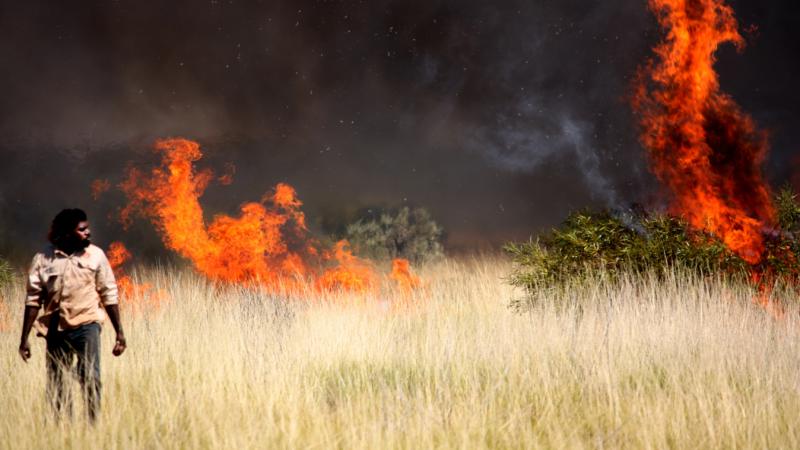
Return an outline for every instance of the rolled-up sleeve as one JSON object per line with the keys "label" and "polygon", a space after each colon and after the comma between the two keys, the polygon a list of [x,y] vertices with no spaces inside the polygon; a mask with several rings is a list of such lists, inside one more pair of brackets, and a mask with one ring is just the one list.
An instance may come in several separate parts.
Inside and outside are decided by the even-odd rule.
{"label": "rolled-up sleeve", "polygon": [[101,253],[97,272],[96,273],[96,288],[101,299],[101,303],[105,306],[118,304],[118,290],[114,274],[105,253]]}
{"label": "rolled-up sleeve", "polygon": [[25,305],[39,308],[42,304],[42,297],[44,286],[44,282],[41,277],[40,269],[41,265],[41,255],[37,253],[34,257],[29,268],[26,286],[26,298]]}

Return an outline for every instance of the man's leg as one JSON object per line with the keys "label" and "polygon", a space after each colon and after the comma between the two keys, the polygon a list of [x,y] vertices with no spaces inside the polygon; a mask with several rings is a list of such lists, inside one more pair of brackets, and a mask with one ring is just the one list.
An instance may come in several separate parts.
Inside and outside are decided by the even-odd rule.
{"label": "man's leg", "polygon": [[100,410],[101,389],[100,372],[100,324],[93,323],[82,326],[71,332],[70,340],[77,354],[78,360],[77,370],[85,402],[87,415],[91,422],[95,422]]}
{"label": "man's leg", "polygon": [[60,334],[53,332],[49,332],[47,339],[46,363],[47,371],[47,379],[46,396],[57,422],[64,411],[67,415],[70,418],[72,414],[72,407],[71,390],[69,385],[70,377],[69,377],[72,361],[72,352],[68,345]]}

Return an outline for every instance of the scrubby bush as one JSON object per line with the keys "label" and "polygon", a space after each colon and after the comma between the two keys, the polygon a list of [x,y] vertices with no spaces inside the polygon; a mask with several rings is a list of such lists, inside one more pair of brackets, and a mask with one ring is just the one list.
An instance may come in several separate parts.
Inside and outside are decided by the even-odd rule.
{"label": "scrubby bush", "polygon": [[601,273],[612,277],[624,272],[664,274],[676,268],[702,274],[711,274],[743,279],[754,273],[796,283],[800,270],[796,256],[800,254],[800,246],[794,234],[800,227],[800,204],[791,190],[784,189],[775,198],[777,229],[765,235],[765,250],[761,263],[753,267],[727,248],[718,238],[708,233],[693,229],[680,219],[665,215],[650,215],[642,211],[615,214],[607,211],[598,213],[580,212],[572,215],[558,228],[536,240],[523,243],[509,243],[504,248],[515,262],[515,269],[510,278],[512,284],[530,290],[548,284],[557,284]]}
{"label": "scrubby bush", "polygon": [[441,257],[443,253],[442,240],[443,230],[424,208],[411,209],[406,206],[394,212],[386,211],[359,220],[346,227],[346,237],[358,255],[377,260],[384,260],[394,258],[405,258],[415,263],[425,262]]}
{"label": "scrubby bush", "polygon": [[797,258],[800,254],[800,203],[797,196],[788,185],[776,195],[774,202],[776,211],[777,229],[772,232],[767,242],[767,248],[762,265],[768,271],[777,275],[792,284],[800,285],[800,263]]}
{"label": "scrubby bush", "polygon": [[511,278],[512,284],[531,289],[546,283],[559,283],[586,276],[591,273],[600,272],[613,276],[622,271],[634,271],[661,270],[678,265],[700,270],[736,273],[744,269],[747,264],[730,251],[720,242],[707,234],[690,231],[686,225],[678,219],[666,216],[641,218],[634,227],[608,212],[595,213],[581,212],[570,216],[561,227],[535,241],[507,244],[504,249],[511,254],[517,268]]}
{"label": "scrubby bush", "polygon": [[794,233],[800,231],[800,203],[797,199],[797,196],[789,186],[782,189],[775,198],[775,202],[778,224],[779,228],[785,232]]}

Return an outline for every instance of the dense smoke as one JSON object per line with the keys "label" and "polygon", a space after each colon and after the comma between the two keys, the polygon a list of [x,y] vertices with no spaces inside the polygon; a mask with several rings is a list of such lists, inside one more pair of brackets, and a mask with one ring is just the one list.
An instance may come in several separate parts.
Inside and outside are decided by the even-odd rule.
{"label": "dense smoke", "polygon": [[[50,217],[62,207],[83,206],[94,219],[96,239],[102,244],[123,237],[121,229],[110,217],[122,203],[122,194],[113,189],[93,202],[89,185],[96,177],[119,183],[129,160],[138,165],[158,160],[150,150],[156,137],[183,136],[200,141],[208,156],[204,162],[220,170],[231,162],[236,168],[232,186],[211,186],[203,199],[208,211],[235,212],[241,202],[256,198],[279,182],[290,182],[303,200],[311,228],[346,217],[366,206],[424,205],[448,231],[451,246],[462,247],[524,238],[563,219],[568,211],[582,207],[618,206],[656,198],[655,181],[648,172],[628,103],[632,76],[660,34],[644,0],[504,2],[454,1],[410,2],[382,1],[166,2],[121,0],[101,3],[19,2],[5,4],[0,20],[0,55],[5,63],[0,78],[5,94],[0,110],[1,189],[0,252],[25,254],[41,243]],[[742,26],[759,26],[743,56],[725,48],[718,64],[722,84],[758,122],[772,130],[773,151],[768,160],[769,176],[779,182],[790,178],[789,163],[800,128],[792,85],[797,76],[795,27],[789,22],[799,8],[788,0],[767,6],[754,1],[734,3]],[[156,255],[162,247],[150,228],[141,224],[126,233],[136,254]]]}

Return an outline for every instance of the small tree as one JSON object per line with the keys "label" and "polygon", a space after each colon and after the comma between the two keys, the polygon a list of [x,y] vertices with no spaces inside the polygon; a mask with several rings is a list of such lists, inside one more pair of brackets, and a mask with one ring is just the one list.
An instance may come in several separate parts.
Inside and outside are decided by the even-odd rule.
{"label": "small tree", "polygon": [[395,213],[389,212],[383,212],[377,217],[360,219],[346,227],[346,237],[359,255],[373,259],[384,260],[395,258],[404,258],[416,263],[426,262],[443,256],[442,238],[443,230],[424,208],[416,208],[412,210],[407,207],[403,207]]}

